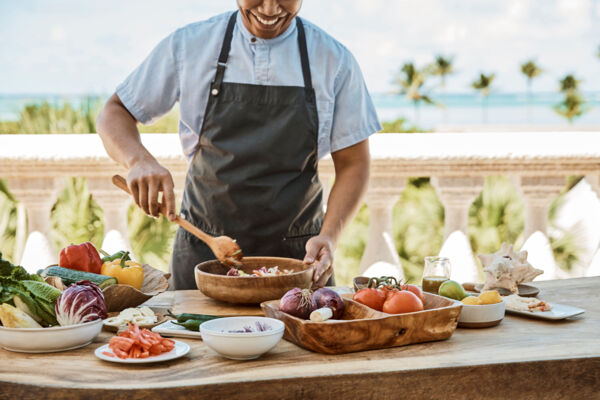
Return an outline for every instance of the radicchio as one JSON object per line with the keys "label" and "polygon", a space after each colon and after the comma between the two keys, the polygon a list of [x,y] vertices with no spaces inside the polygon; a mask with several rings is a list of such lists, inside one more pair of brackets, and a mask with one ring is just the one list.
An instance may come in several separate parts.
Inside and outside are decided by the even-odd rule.
{"label": "radicchio", "polygon": [[75,283],[64,290],[56,301],[55,308],[57,320],[61,326],[73,325],[107,318],[107,309],[103,294],[99,287],[95,284],[86,280]]}

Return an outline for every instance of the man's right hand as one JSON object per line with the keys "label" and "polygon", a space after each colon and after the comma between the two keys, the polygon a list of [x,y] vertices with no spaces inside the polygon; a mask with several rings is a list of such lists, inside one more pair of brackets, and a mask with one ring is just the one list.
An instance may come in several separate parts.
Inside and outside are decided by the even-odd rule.
{"label": "man's right hand", "polygon": [[175,204],[174,185],[172,177],[169,171],[158,163],[158,161],[153,157],[149,155],[132,164],[127,177],[128,186],[133,196],[135,202],[145,213],[154,217],[158,217],[160,213],[159,192],[163,192],[162,200],[164,204],[165,215],[170,221],[174,221],[176,217],[175,208]]}

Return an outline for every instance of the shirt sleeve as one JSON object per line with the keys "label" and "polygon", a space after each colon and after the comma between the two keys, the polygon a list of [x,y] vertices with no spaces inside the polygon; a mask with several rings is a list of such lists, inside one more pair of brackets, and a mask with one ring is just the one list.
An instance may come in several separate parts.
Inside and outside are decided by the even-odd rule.
{"label": "shirt sleeve", "polygon": [[176,56],[177,32],[174,32],[159,43],[142,63],[117,87],[116,92],[123,104],[134,117],[138,121],[144,124],[151,124],[165,114],[170,111],[179,98],[180,90],[178,75],[178,65]]}
{"label": "shirt sleeve", "polygon": [[334,84],[335,98],[331,132],[331,141],[330,148],[332,153],[358,143],[364,140],[374,133],[382,129],[370,95],[368,91],[358,64],[351,53],[347,51],[342,68],[338,75]]}

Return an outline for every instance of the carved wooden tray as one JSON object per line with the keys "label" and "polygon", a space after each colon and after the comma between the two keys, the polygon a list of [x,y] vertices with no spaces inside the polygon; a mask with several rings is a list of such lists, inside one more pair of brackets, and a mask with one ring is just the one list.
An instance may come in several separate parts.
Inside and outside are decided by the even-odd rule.
{"label": "carved wooden tray", "polygon": [[286,326],[284,335],[285,339],[311,351],[328,354],[337,354],[394,347],[417,343],[442,340],[449,338],[456,329],[459,315],[463,306],[459,303],[433,294],[425,293],[425,311],[394,315],[377,311],[352,300],[350,295],[344,295],[345,307],[344,315],[342,320],[331,320],[324,322],[312,322],[308,320],[303,320],[278,310],[279,300],[267,301],[260,304],[266,316],[282,320]]}

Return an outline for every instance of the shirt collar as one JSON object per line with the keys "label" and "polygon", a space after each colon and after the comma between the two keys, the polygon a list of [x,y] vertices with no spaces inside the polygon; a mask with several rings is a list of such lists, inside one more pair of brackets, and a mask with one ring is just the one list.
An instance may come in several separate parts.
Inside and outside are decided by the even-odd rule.
{"label": "shirt collar", "polygon": [[[272,45],[279,43],[295,32],[296,28],[296,18],[294,18],[288,27],[283,33],[276,37],[271,39],[264,39],[256,36],[249,32],[243,22],[241,12],[238,11],[236,19],[236,24],[238,28],[244,37],[247,41],[255,44],[259,44]],[[255,41],[251,42],[254,37]]]}

